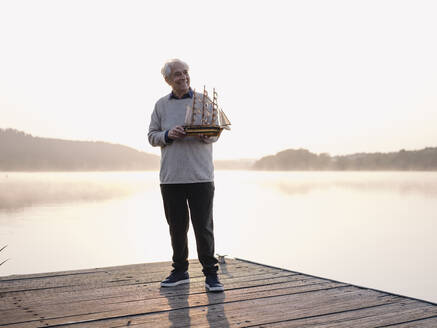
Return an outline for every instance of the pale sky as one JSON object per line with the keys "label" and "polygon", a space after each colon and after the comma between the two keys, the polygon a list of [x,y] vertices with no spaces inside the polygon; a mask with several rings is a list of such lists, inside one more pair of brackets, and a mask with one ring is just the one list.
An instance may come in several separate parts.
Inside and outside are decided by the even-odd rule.
{"label": "pale sky", "polygon": [[437,144],[437,1],[326,1],[161,1],[61,1],[0,1],[0,128],[15,128],[36,136],[78,140],[104,141],[122,144],[159,155],[159,149],[149,146],[146,135],[155,101],[171,91],[159,72],[166,59],[178,57],[190,64],[191,86],[198,89],[215,87],[219,94],[219,104],[232,122],[232,130],[223,132],[221,139],[215,146],[215,159],[242,158],[257,158],[290,148],[305,148],[315,153],[327,152],[333,155],[358,152],[397,151],[402,148],[419,149]]}

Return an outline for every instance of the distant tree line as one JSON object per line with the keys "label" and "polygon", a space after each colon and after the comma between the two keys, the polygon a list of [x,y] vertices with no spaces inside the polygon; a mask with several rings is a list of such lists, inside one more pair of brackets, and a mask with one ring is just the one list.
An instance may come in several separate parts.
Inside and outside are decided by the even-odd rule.
{"label": "distant tree line", "polygon": [[[14,129],[0,129],[0,171],[87,171],[110,170],[155,170],[159,168],[159,156],[142,152],[126,146],[104,142],[76,141],[36,137]],[[428,148],[411,151],[402,150],[390,153],[362,153],[340,156],[331,156],[327,153],[315,154],[305,149],[290,149],[280,152],[275,155],[267,156],[256,161],[250,168],[258,170],[423,170],[437,170],[437,148]],[[215,161],[216,169],[249,169],[251,164],[251,160],[241,160],[237,161]]]}
{"label": "distant tree line", "polygon": [[289,149],[278,153],[274,155],[264,157],[254,163],[253,169],[260,170],[405,170],[430,171],[437,170],[437,148],[428,148],[412,151],[400,150],[399,152],[383,153],[360,153],[349,155],[331,157],[328,153],[316,154],[312,153],[305,149]]}
{"label": "distant tree line", "polygon": [[126,146],[104,142],[74,141],[36,137],[14,129],[0,129],[0,171],[86,171],[109,170],[154,170],[159,168],[159,156],[154,155],[139,151]]}

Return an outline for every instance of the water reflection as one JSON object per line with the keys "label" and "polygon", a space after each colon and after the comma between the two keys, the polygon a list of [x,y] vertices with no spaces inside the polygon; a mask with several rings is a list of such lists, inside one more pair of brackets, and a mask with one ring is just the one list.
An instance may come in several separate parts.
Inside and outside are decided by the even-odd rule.
{"label": "water reflection", "polygon": [[[49,204],[100,201],[126,197],[155,188],[158,184],[158,172],[81,172],[9,173],[2,172],[0,176],[0,211],[14,211],[28,207]],[[273,189],[289,195],[304,195],[316,191],[328,191],[332,189],[345,189],[366,192],[396,192],[403,195],[412,195],[417,194],[428,197],[437,197],[437,174],[433,172],[272,172],[240,171],[240,183],[254,184],[258,187]],[[225,179],[234,172],[219,172],[215,175]]]}
{"label": "water reflection", "polygon": [[434,172],[284,172],[283,176],[278,174],[277,179],[262,182],[262,186],[278,190],[283,193],[291,195],[307,194],[314,191],[328,191],[332,189],[343,189],[364,192],[395,192],[404,195],[412,195],[417,194],[421,196],[432,197],[437,197],[437,174]]}
{"label": "water reflection", "polygon": [[152,186],[157,184],[157,180],[155,176],[155,172],[131,172],[127,173],[117,172],[80,172],[62,173],[53,172],[49,173],[0,173],[0,211],[14,211],[33,206],[51,204],[98,201],[108,200],[118,198],[127,197],[135,193],[149,190]]}

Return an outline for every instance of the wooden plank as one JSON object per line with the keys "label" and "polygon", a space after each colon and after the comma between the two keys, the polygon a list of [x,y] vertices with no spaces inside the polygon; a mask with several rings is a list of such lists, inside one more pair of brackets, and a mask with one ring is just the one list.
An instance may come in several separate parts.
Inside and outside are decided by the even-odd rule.
{"label": "wooden plank", "polygon": [[[105,285],[94,286],[84,285],[86,286],[79,285],[69,288],[65,287],[60,289],[52,288],[33,290],[29,290],[18,293],[6,293],[0,300],[0,302],[7,303],[21,302],[26,299],[25,305],[31,306],[30,300],[39,305],[59,303],[59,297],[64,301],[61,303],[70,303],[76,300],[97,300],[101,301],[110,298],[119,297],[125,295],[136,295],[139,293],[145,294],[147,292],[150,297],[159,296],[159,282],[141,283],[120,284],[107,286]],[[252,274],[238,273],[229,278],[226,274],[222,279],[226,284],[228,288],[238,288],[238,283],[242,282],[244,287],[249,287],[248,283],[252,281],[256,285],[262,283],[262,280],[296,276],[300,277],[300,279],[309,279],[302,276],[290,273],[285,271],[273,274],[267,273],[263,271],[256,272],[252,270]],[[203,286],[203,276],[191,279],[193,286]],[[1,308],[7,309],[6,305]],[[170,289],[168,292],[173,293]]]}
{"label": "wooden plank", "polygon": [[[320,289],[316,291],[308,291],[301,293],[295,293],[291,294],[285,290],[283,293],[270,294],[266,293],[264,294],[260,293],[259,297],[247,298],[246,295],[240,295],[243,297],[228,299],[227,294],[225,302],[226,306],[230,306],[230,311],[236,311],[238,316],[239,315],[246,319],[248,312],[252,312],[257,318],[261,312],[262,313],[261,317],[272,313],[272,309],[279,310],[284,303],[287,303],[287,299],[292,298],[294,302],[298,297],[302,305],[304,299],[311,306],[314,302],[308,295],[312,293],[322,292],[323,294],[330,293],[337,295],[343,294],[343,291],[332,289],[328,291],[325,289]],[[214,304],[210,304],[208,294],[203,294],[188,298],[189,309],[193,308],[204,307],[205,305],[214,306]],[[151,324],[150,320],[156,317],[156,313],[159,316],[157,321],[162,321],[162,311],[154,311],[148,313],[145,315],[138,315],[132,320],[132,324],[142,323],[143,320],[146,319],[146,323]],[[179,306],[183,304],[182,309],[186,307],[186,301],[183,299],[173,299],[169,298],[168,304],[171,308],[166,310],[180,309]],[[369,302],[380,304],[382,302],[387,302],[380,300],[369,300]],[[201,304],[196,306],[192,305],[197,300],[201,300]],[[111,313],[111,315],[115,315],[122,317],[121,312],[116,313]],[[305,298],[301,298],[303,294],[307,294]],[[165,308],[162,305],[160,309]],[[102,326],[100,322],[98,326]],[[90,327],[89,323],[86,324]]]}
{"label": "wooden plank", "polygon": [[[94,312],[92,315],[93,319],[106,317],[109,315],[127,315],[131,314],[144,313],[146,308],[148,313],[149,312],[164,310],[168,310],[168,300],[162,297],[159,299],[155,299],[138,302],[134,302],[120,303],[116,309],[110,313],[103,312],[97,315]],[[86,312],[82,312],[90,307],[73,305],[69,307],[69,311],[77,311],[77,315],[82,318],[87,317]],[[59,313],[72,315],[72,313],[67,313],[66,309],[62,309],[62,307],[52,307],[49,309],[59,317]],[[191,297],[193,304],[198,305],[202,302],[196,300],[200,297],[204,297],[206,291],[204,291],[199,295],[198,293]],[[49,318],[48,314],[43,312],[46,310],[41,308],[38,310],[34,309],[34,311],[45,318]],[[168,296],[169,300],[181,298],[179,294],[174,296]],[[242,292],[240,298],[248,298]],[[308,288],[322,288],[319,286],[311,286]],[[108,306],[102,307],[102,311],[107,310]],[[26,318],[31,321],[31,315]],[[176,302],[173,302],[172,306],[175,306]],[[22,313],[18,317],[23,318]],[[99,308],[96,305],[93,309]],[[237,291],[243,291],[239,288]],[[12,316],[10,313],[8,317]],[[255,295],[251,297],[257,297]],[[119,313],[121,310],[122,314]]]}
{"label": "wooden plank", "polygon": [[180,327],[184,326],[203,327],[302,327],[306,326],[331,327],[370,327],[397,325],[408,327],[434,327],[437,313],[437,306],[433,304],[299,273],[240,260],[230,259],[221,269],[220,275],[226,289],[224,293],[214,294],[206,292],[200,266],[197,261],[190,261],[191,284],[170,288],[159,288],[160,281],[171,269],[170,263],[165,262],[66,272],[5,277],[0,279],[0,325],[7,327],[34,327],[67,326],[96,328],[118,327],[130,325],[137,327]]}
{"label": "wooden plank", "polygon": [[336,313],[320,315],[314,315],[306,317],[280,321],[272,322],[263,325],[264,327],[272,328],[314,326],[327,328],[366,327],[376,327],[380,325],[390,325],[402,322],[408,318],[410,320],[417,320],[432,315],[429,310],[430,305],[420,303],[413,300],[404,300],[406,301],[392,303],[374,307],[358,309],[353,311],[347,311]]}
{"label": "wooden plank", "polygon": [[[204,322],[206,317],[211,322],[216,319],[220,321],[228,322],[232,326],[244,326],[261,324],[269,320],[269,317],[287,316],[292,318],[305,312],[314,313],[315,309],[319,311],[329,311],[321,306],[325,303],[319,299],[321,295],[325,295],[325,300],[330,301],[328,308],[330,311],[335,310],[343,310],[352,306],[359,308],[364,306],[386,304],[393,300],[374,297],[360,299],[354,296],[355,302],[347,302],[338,297],[345,293],[339,289],[331,289],[329,290],[322,290],[297,294],[273,295],[270,297],[262,294],[260,298],[236,300],[228,297],[228,293],[212,295],[210,293],[204,296],[209,298],[207,305],[197,306],[192,306],[192,299],[186,300],[185,305],[183,300],[179,300],[175,303],[169,300],[172,308],[170,311],[164,312],[149,313],[148,315],[141,315],[133,317],[127,317],[121,318],[107,322],[102,321],[80,325],[79,327],[109,327],[126,325],[128,322],[136,327],[166,327],[169,319],[174,327],[185,326],[189,323],[181,321],[184,317],[193,325],[196,321]],[[290,309],[290,304],[296,304],[296,309]],[[215,304],[216,299],[221,297],[221,302]],[[208,317],[204,316],[208,313]]]}
{"label": "wooden plank", "polygon": [[[99,297],[109,296],[114,290],[122,289],[137,288],[143,286],[157,286],[162,278],[162,276],[158,279],[144,279],[141,281],[133,277],[132,281],[119,283],[109,284],[105,282],[93,283],[86,281],[82,283],[79,282],[75,285],[67,286],[54,286],[45,288],[27,289],[13,292],[9,291],[1,293],[1,299],[6,300],[9,298],[41,298],[41,301],[48,300],[52,294],[56,297],[62,293],[66,298],[68,294],[81,297],[82,294],[97,293]],[[265,270],[252,270],[249,272],[238,272],[232,275],[226,274],[227,275],[220,274],[223,280],[230,283],[239,278],[256,280],[265,279],[270,276],[274,277],[287,276],[293,275],[294,274],[286,271],[278,272],[273,274],[269,273]],[[194,283],[197,280],[201,281],[205,278],[198,276],[191,279]]]}
{"label": "wooden plank", "polygon": [[[48,274],[12,276],[4,277],[0,279],[0,292],[17,289],[17,290],[25,288],[30,289],[43,287],[52,287],[61,286],[67,284],[71,284],[80,281],[90,283],[103,279],[108,280],[123,280],[127,278],[144,274],[148,277],[161,277],[169,272],[171,268],[169,263],[153,263],[149,266],[146,264],[139,264],[135,266],[123,266],[119,268],[115,267],[105,268],[101,268],[94,270],[73,271],[71,274],[68,272]],[[191,266],[197,267],[200,274],[200,265],[197,263],[192,263]]]}
{"label": "wooden plank", "polygon": [[[105,317],[114,312],[121,311],[125,311],[122,315],[137,314],[126,311],[125,307],[132,311],[138,306],[143,314],[146,307],[150,313],[164,309],[167,303],[167,299],[180,298],[179,294],[174,295],[174,290],[162,289],[160,291],[158,285],[155,290],[159,290],[160,294],[153,297],[140,298],[136,297],[124,298],[117,299],[105,304],[105,303],[97,299],[90,302],[81,301],[70,304],[69,302],[63,302],[59,304],[42,305],[38,305],[31,307],[32,311],[38,314],[45,319],[52,318],[51,313],[55,314],[62,313],[65,315],[86,317],[86,311],[84,315],[84,309],[92,308],[101,312],[100,316]],[[243,298],[258,297],[255,293],[263,292],[272,292],[271,288],[267,288],[273,284],[278,284],[285,283],[284,288],[277,288],[272,290],[279,292],[286,287],[289,288],[299,288],[321,289],[326,282],[312,278],[310,279],[291,279],[295,276],[284,276],[274,278],[253,280],[246,279],[238,284],[234,290],[239,291]],[[205,294],[203,279],[202,282],[196,282],[191,284],[190,289],[186,291],[184,297],[194,295]],[[14,308],[9,311],[5,311],[4,316],[9,318],[9,320],[18,320],[13,316],[16,311]],[[32,320],[33,313],[19,313],[18,316],[23,320]],[[248,296],[248,290],[260,286],[257,291],[253,291],[254,296]],[[97,313],[92,313],[93,318],[96,318]],[[227,290],[232,290],[232,287],[227,287]],[[68,309],[63,308],[68,305]]]}
{"label": "wooden plank", "polygon": [[[46,289],[68,287],[75,287],[94,288],[118,285],[123,285],[135,282],[142,283],[160,282],[169,272],[171,268],[168,263],[164,266],[157,267],[153,270],[147,270],[140,264],[137,270],[133,269],[129,266],[127,268],[132,270],[104,270],[100,269],[95,272],[76,272],[71,275],[66,274],[60,275],[53,275],[33,277],[26,279],[26,276],[20,276],[18,280],[17,278],[0,281],[0,293],[13,292],[18,292],[32,290]],[[240,264],[234,261],[226,265],[226,270],[232,269],[233,274],[241,272],[252,272],[256,274],[260,272],[269,272],[268,268],[258,267],[251,264]],[[194,263],[190,265],[190,273],[192,277],[203,277],[199,263]],[[224,275],[228,273],[223,272]]]}
{"label": "wooden plank", "polygon": [[424,319],[412,320],[407,321],[407,322],[395,324],[396,325],[387,325],[376,327],[379,328],[387,327],[406,328],[433,328],[437,327],[437,316],[432,316],[432,317]]}

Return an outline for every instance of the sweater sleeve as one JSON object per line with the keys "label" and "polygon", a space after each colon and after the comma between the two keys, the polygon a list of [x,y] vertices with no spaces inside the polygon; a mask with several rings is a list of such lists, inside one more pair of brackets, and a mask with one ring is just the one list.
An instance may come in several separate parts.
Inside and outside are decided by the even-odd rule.
{"label": "sweater sleeve", "polygon": [[167,145],[166,139],[165,137],[166,133],[165,129],[163,132],[161,125],[161,121],[160,116],[158,112],[157,106],[156,104],[153,112],[151,116],[151,119],[149,127],[148,136],[149,143],[153,146],[159,146],[163,147]]}

